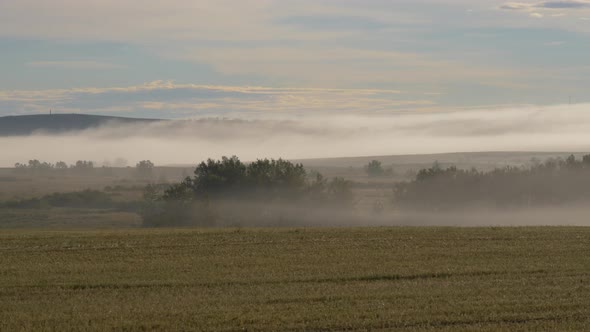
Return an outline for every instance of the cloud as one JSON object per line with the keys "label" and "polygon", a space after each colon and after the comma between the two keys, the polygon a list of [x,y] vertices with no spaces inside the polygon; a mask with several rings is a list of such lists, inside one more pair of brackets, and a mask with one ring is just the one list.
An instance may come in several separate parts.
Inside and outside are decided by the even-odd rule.
{"label": "cloud", "polygon": [[7,110],[11,114],[26,114],[44,112],[49,109],[64,113],[74,112],[87,113],[126,113],[147,114],[151,116],[168,118],[243,115],[268,117],[273,116],[298,116],[307,114],[330,113],[383,113],[434,106],[434,102],[421,96],[410,97],[397,90],[369,89],[277,88],[240,86],[224,86],[181,84],[170,81],[153,81],[143,85],[123,87],[97,88],[81,88],[69,89],[0,91],[0,109]]}
{"label": "cloud", "polygon": [[387,86],[406,84],[438,84],[476,79],[479,83],[499,85],[515,81],[515,77],[521,76],[521,71],[495,67],[491,65],[482,64],[478,65],[453,59],[449,60],[432,57],[424,54],[389,50],[360,49],[334,46],[313,45],[305,48],[285,46],[281,47],[248,47],[234,48],[230,47],[220,48],[206,47],[190,48],[169,56],[183,60],[210,64],[215,70],[226,75],[231,75],[272,77],[282,82],[297,82],[295,84],[337,87],[344,87],[357,85],[380,84]]}
{"label": "cloud", "polygon": [[590,2],[588,1],[565,0],[561,0],[563,1],[547,1],[536,4],[535,6],[540,8],[559,9],[569,9],[586,8],[590,8]]}
{"label": "cloud", "polygon": [[556,9],[581,9],[590,8],[590,1],[576,0],[564,0],[562,1],[544,1],[531,3],[517,2],[509,2],[504,4],[500,6],[501,9],[508,10],[518,10],[529,11],[539,9],[547,9],[551,10]]}
{"label": "cloud", "polygon": [[506,3],[500,6],[501,9],[510,10],[527,10],[531,8],[531,4],[523,3],[517,3],[509,2],[511,3]]}
{"label": "cloud", "polygon": [[542,45],[549,46],[561,46],[567,43],[564,41],[554,41],[550,42],[547,42]]}
{"label": "cloud", "polygon": [[[251,82],[264,85],[330,87],[397,87],[426,84],[425,89],[439,89],[444,84],[473,80],[483,84],[499,86],[514,81],[518,71],[497,66],[471,58],[472,52],[453,45],[440,49],[445,40],[425,35],[425,28],[439,25],[444,28],[450,26],[428,2],[442,8],[439,1],[405,2],[402,7],[391,1],[341,1],[225,0],[213,1],[199,0],[141,1],[89,0],[82,2],[71,0],[21,0],[17,1],[0,1],[0,38],[56,40],[74,43],[103,42],[137,46],[147,56],[157,58],[163,67],[170,65],[174,78],[187,77],[176,68],[192,65],[210,69],[212,81],[230,85]],[[28,64],[35,67],[84,68],[108,69],[108,62],[92,63],[41,59]],[[152,67],[145,72],[129,70],[136,82],[163,76],[153,74]],[[126,52],[120,52],[131,69],[146,63],[141,59],[135,63]],[[466,1],[446,0],[444,5],[454,9],[470,3]],[[452,27],[464,25],[462,18],[453,22]],[[89,81],[94,78],[80,78],[69,82]],[[95,78],[103,85],[106,77]],[[469,8],[481,9],[481,5],[473,4]],[[111,81],[122,82],[124,78],[118,77]]]}
{"label": "cloud", "polygon": [[[378,87],[411,91],[416,94],[432,90],[456,91],[456,96],[449,92],[447,100],[460,104],[505,103],[524,100],[537,102],[550,98],[543,91],[532,97],[520,92],[549,82],[540,79],[539,72],[547,69],[556,72],[566,65],[576,65],[562,59],[545,66],[556,56],[542,53],[533,48],[518,49],[548,29],[589,30],[589,26],[576,19],[551,19],[558,9],[533,8],[523,15],[544,16],[544,20],[522,19],[498,10],[487,1],[452,0],[368,0],[316,0],[285,1],[281,0],[172,0],[164,2],[156,0],[85,0],[20,0],[16,1],[0,1],[0,39],[7,41],[9,52],[2,52],[2,61],[9,70],[2,70],[1,87],[61,87],[126,84],[161,78],[228,85],[252,84],[270,86],[355,88],[362,87]],[[484,40],[465,34],[486,29],[500,29],[537,29],[531,39],[515,32],[501,39]],[[55,80],[45,70],[20,70],[23,62],[32,68],[54,68],[68,72]],[[85,111],[90,103],[82,104],[75,97],[70,105],[58,105],[70,111]],[[572,89],[560,83],[571,78],[555,74],[551,89]],[[102,105],[100,110],[139,109],[141,105],[123,106]],[[515,0],[502,6],[514,9],[531,7],[524,1]],[[185,109],[194,101],[185,99],[171,101],[178,110]],[[148,95],[141,101],[153,111],[158,101]],[[22,107],[22,112],[32,112],[45,106],[29,104]],[[94,70],[97,75],[76,74],[72,69]],[[119,73],[117,62],[129,66]],[[32,46],[32,40],[42,42],[44,46]],[[93,100],[94,107],[108,102]],[[199,101],[197,112],[204,112]],[[188,93],[177,88],[174,93]],[[115,45],[106,50],[100,46]],[[209,106],[224,104],[207,102]],[[410,100],[423,102],[414,96]],[[534,58],[535,62],[521,59]]]}
{"label": "cloud", "polygon": [[[327,31],[320,33],[299,29],[302,25],[284,24],[275,24],[281,21],[289,22],[289,17],[309,18],[309,23],[313,20],[312,16],[330,18],[324,25],[333,27],[347,23],[342,18],[354,18],[353,26],[359,27],[363,21],[375,25],[379,21],[374,16],[377,11],[365,6],[359,9],[356,5],[337,5],[307,0],[297,1],[269,0],[218,0],[214,1],[200,0],[171,0],[164,2],[157,0],[129,1],[105,0],[87,0],[83,2],[72,0],[21,0],[17,1],[0,1],[0,36],[12,38],[43,38],[77,40],[89,40],[155,43],[174,41],[185,42],[189,40],[210,41],[275,41],[278,35],[282,40],[324,40],[345,34],[338,31]],[[380,16],[399,19],[399,22],[408,22],[411,15],[396,14],[390,13],[385,16],[382,10]],[[316,21],[318,27],[323,23]]]}
{"label": "cloud", "polygon": [[105,62],[85,60],[67,60],[63,61],[33,61],[25,63],[28,67],[43,68],[76,69],[100,70],[107,69],[119,69],[126,68],[126,66]]}
{"label": "cloud", "polygon": [[279,24],[291,25],[306,29],[333,30],[375,30],[384,29],[391,26],[391,25],[372,18],[353,16],[291,16],[289,17],[282,18],[276,21]]}

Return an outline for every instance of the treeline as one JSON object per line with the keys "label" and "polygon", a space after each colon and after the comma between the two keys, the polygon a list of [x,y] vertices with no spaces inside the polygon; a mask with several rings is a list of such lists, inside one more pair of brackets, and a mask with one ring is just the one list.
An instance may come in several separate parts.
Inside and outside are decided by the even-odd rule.
{"label": "treeline", "polygon": [[[68,165],[65,161],[60,161],[53,163],[34,159],[29,161],[26,163],[16,163],[14,166],[15,170],[20,173],[41,173],[55,171],[59,171],[64,172],[69,171],[73,171],[77,173],[91,173],[96,167],[94,161],[80,160],[76,161],[74,164]],[[139,175],[146,176],[150,176],[155,165],[149,160],[144,160],[137,163],[135,167]],[[101,169],[111,169],[107,166],[102,166]]]}
{"label": "treeline", "polygon": [[28,163],[15,163],[14,168],[18,171],[38,171],[61,170],[74,169],[81,170],[94,169],[94,164],[92,161],[80,160],[75,163],[76,164],[69,165],[63,161],[59,161],[54,164],[52,163],[36,160],[38,159],[28,160]]}
{"label": "treeline", "polygon": [[395,173],[392,167],[386,169],[384,168],[383,167],[381,162],[377,160],[372,160],[364,167],[365,171],[369,177],[384,177],[388,176],[390,177],[394,175],[395,175]]}
{"label": "treeline", "polygon": [[478,207],[498,207],[502,208],[515,207],[542,206],[581,202],[590,202],[590,155],[585,156],[579,161],[572,155],[565,159],[549,159],[544,162],[535,162],[529,167],[506,167],[487,172],[482,172],[475,169],[463,170],[455,167],[443,168],[436,164],[430,168],[419,171],[414,180],[396,184],[393,190],[395,206],[402,208],[429,210],[439,210]]}
{"label": "treeline", "polygon": [[151,227],[168,226],[195,226],[234,225],[269,225],[294,225],[305,222],[311,215],[325,207],[350,208],[353,204],[353,196],[350,183],[342,178],[335,178],[328,180],[318,173],[311,180],[302,165],[283,160],[265,159],[246,164],[235,157],[224,157],[220,160],[209,160],[198,165],[195,170],[193,177],[188,177],[180,183],[164,188],[156,186],[148,186],[144,194],[144,203],[141,213],[145,226]]}

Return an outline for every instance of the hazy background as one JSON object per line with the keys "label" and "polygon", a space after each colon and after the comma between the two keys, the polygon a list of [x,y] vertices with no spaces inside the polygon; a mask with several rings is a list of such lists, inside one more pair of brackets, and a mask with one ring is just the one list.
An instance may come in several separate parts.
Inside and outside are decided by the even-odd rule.
{"label": "hazy background", "polygon": [[31,158],[72,161],[87,158],[98,162],[123,157],[131,162],[149,158],[158,164],[194,163],[208,157],[236,154],[246,160],[261,157],[299,158],[468,151],[517,150],[588,151],[588,111],[590,76],[590,0],[543,1],[539,0],[504,1],[436,0],[299,0],[141,1],[7,0],[0,2],[0,115],[74,113],[169,119],[225,118],[244,121],[175,122],[138,128],[114,127],[55,137],[0,138],[0,165],[5,166]]}
{"label": "hazy background", "polygon": [[246,161],[260,157],[301,158],[500,150],[587,151],[590,68],[590,0],[541,1],[397,0],[301,0],[139,1],[7,0],[0,2],[0,115],[75,113],[166,119],[226,119],[213,121],[162,123],[139,127],[117,126],[59,136],[38,135],[25,138],[0,138],[0,166],[7,166],[33,158],[51,161],[89,159],[98,162],[124,157],[131,162],[148,158],[159,164],[193,164],[205,158],[236,154]]}
{"label": "hazy background", "polygon": [[403,154],[485,151],[529,151],[582,152],[590,150],[590,115],[587,104],[542,107],[534,106],[515,108],[479,109],[449,111],[404,112],[388,114],[309,114],[304,117],[288,112],[248,117],[166,121],[144,124],[123,125],[114,123],[95,129],[58,135],[37,134],[25,137],[0,137],[0,166],[8,166],[34,158],[53,162],[61,160],[71,163],[81,159],[94,161],[100,164],[105,161],[112,163],[116,158],[125,158],[133,165],[140,160],[149,159],[158,165],[195,164],[206,158],[218,158],[224,155],[237,155],[244,160],[268,157],[296,159]]}

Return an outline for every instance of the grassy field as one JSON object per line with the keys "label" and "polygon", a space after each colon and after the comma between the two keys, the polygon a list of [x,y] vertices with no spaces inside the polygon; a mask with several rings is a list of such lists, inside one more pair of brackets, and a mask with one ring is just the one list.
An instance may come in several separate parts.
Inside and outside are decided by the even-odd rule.
{"label": "grassy field", "polygon": [[151,178],[140,178],[134,168],[122,168],[104,169],[98,168],[88,173],[80,174],[73,172],[61,172],[56,170],[47,172],[19,172],[12,168],[0,168],[0,200],[6,200],[38,197],[56,192],[66,192],[79,191],[87,189],[102,190],[108,187],[124,189],[119,192],[125,198],[134,198],[140,196],[141,189],[148,183],[155,183],[176,182],[182,180],[184,174],[191,174],[192,170],[188,168],[176,168],[160,167],[154,169]]}
{"label": "grassy field", "polygon": [[[180,182],[185,176],[193,174],[193,169],[178,167],[159,167],[153,170],[152,178],[138,178],[135,168],[115,168],[106,170],[98,168],[88,173],[80,174],[56,171],[42,172],[21,172],[8,168],[0,168],[0,205],[5,202],[37,198],[56,193],[71,193],[89,189],[106,192],[114,202],[136,202],[142,200],[144,187],[150,183],[166,184]],[[80,207],[76,208],[61,209],[45,206],[37,208],[7,208],[0,206],[0,229],[44,229],[48,230],[77,229],[131,228],[140,226],[141,222],[139,214],[115,209],[96,209]],[[369,178],[362,167],[354,169],[334,167],[321,169],[327,177],[342,176],[353,182],[352,189],[356,197],[355,206],[358,210],[371,211],[376,201],[386,203],[391,201],[392,188],[395,178],[389,177]]]}
{"label": "grassy field", "polygon": [[35,330],[200,330],[223,331],[248,330],[466,330],[590,330],[590,228],[393,228],[162,230],[74,231],[0,231],[0,331]]}
{"label": "grassy field", "polygon": [[[37,199],[56,193],[72,193],[90,189],[106,193],[113,202],[135,204],[142,200],[144,188],[150,183],[165,184],[177,183],[194,172],[194,166],[154,167],[151,176],[140,175],[135,167],[105,168],[99,167],[87,172],[71,170],[53,170],[47,171],[0,168],[0,229],[43,229],[47,230],[80,229],[134,228],[141,225],[141,219],[134,209],[122,209],[117,207],[103,208],[75,206],[60,206],[61,208],[45,205],[27,208],[2,205],[4,203],[24,200]],[[341,177],[352,182],[351,188],[354,195],[354,209],[362,215],[371,215],[377,208],[388,213],[396,212],[392,203],[394,183],[413,178],[417,170],[431,166],[434,161],[439,161],[443,165],[455,165],[466,168],[475,166],[481,169],[505,165],[515,165],[524,164],[534,157],[541,159],[557,155],[566,156],[567,154],[520,152],[491,152],[487,153],[462,153],[427,155],[387,156],[301,160],[310,174],[310,179],[315,178],[314,173],[320,171],[326,178]],[[369,177],[364,168],[372,159],[381,160],[385,169],[392,169],[394,173],[381,177]],[[393,225],[408,224],[407,222],[367,223],[373,225]]]}

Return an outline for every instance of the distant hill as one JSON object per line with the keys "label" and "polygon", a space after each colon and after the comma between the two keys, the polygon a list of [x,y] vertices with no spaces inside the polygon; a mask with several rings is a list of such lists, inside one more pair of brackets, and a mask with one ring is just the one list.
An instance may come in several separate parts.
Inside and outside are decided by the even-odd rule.
{"label": "distant hill", "polygon": [[77,114],[55,114],[51,115],[46,114],[42,115],[33,115],[11,116],[0,117],[0,136],[24,136],[39,132],[56,134],[82,130],[99,127],[108,123],[120,123],[124,124],[141,123],[147,123],[163,120],[151,119],[144,119],[106,116]]}

